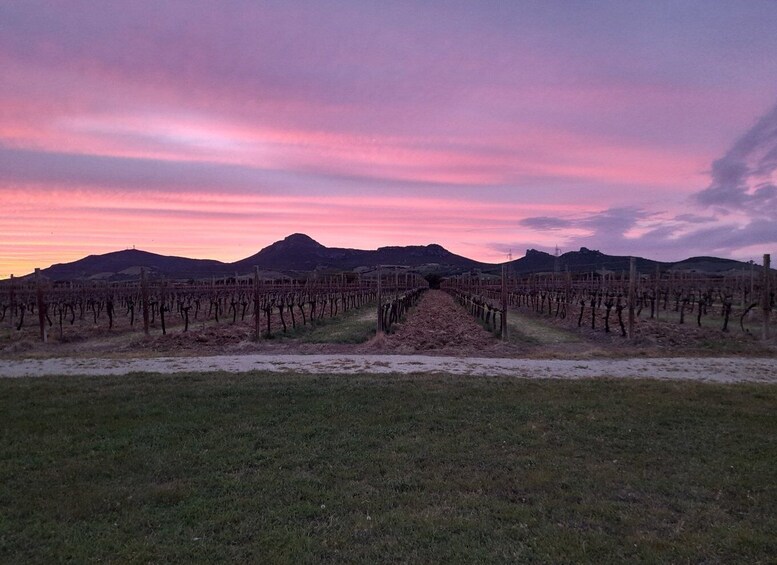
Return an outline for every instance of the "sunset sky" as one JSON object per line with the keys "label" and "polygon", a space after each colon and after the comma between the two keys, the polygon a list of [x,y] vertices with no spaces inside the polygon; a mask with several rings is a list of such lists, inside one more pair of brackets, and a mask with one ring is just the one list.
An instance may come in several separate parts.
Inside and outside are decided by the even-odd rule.
{"label": "sunset sky", "polygon": [[0,278],[99,253],[134,247],[158,253],[234,261],[292,233],[302,231],[327,246],[373,249],[379,246],[438,243],[456,253],[491,263],[522,256],[527,248],[568,251],[584,246],[608,253],[676,261],[692,255],[714,255],[749,260],[777,250],[777,1],[491,1],[131,2],[0,2]]}

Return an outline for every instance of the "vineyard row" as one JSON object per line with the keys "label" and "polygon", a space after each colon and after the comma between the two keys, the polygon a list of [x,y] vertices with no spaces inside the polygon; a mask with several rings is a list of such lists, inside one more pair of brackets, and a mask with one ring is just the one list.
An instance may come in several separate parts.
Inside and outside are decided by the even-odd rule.
{"label": "vineyard row", "polygon": [[525,309],[563,319],[575,312],[578,327],[590,322],[591,328],[596,329],[600,319],[605,332],[609,333],[615,324],[623,336],[634,336],[634,321],[649,312],[650,319],[674,318],[683,325],[692,315],[697,326],[701,327],[704,320],[714,316],[722,331],[729,332],[731,319],[736,317],[741,331],[749,331],[745,326],[745,318],[760,312],[762,339],[768,339],[770,314],[775,308],[775,274],[769,269],[770,255],[764,255],[765,267],[759,277],[727,276],[687,276],[658,272],[653,277],[637,275],[633,260],[629,276],[559,273],[512,278],[505,273],[501,279],[475,277],[467,275],[446,279],[441,286],[470,312],[489,328],[505,336],[510,308]]}
{"label": "vineyard row", "polygon": [[66,326],[86,323],[112,330],[120,319],[132,329],[141,324],[145,333],[149,334],[152,327],[160,327],[162,334],[166,334],[172,317],[186,333],[192,323],[210,321],[217,323],[252,320],[256,339],[272,337],[274,331],[286,332],[327,317],[331,318],[366,305],[377,305],[377,331],[388,331],[417,300],[426,282],[419,276],[407,273],[391,273],[362,278],[340,276],[314,281],[263,281],[258,277],[241,280],[235,279],[193,284],[179,284],[162,281],[148,281],[144,271],[139,281],[113,284],[51,284],[40,276],[33,280],[8,284],[0,289],[0,324],[4,323],[18,331],[31,324],[39,325],[41,340],[46,341],[51,330],[57,331],[62,340]]}

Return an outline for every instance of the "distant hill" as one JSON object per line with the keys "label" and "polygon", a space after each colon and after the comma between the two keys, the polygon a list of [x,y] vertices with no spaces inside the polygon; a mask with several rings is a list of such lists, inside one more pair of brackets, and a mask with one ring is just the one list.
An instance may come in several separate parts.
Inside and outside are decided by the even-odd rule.
{"label": "distant hill", "polygon": [[411,267],[426,272],[455,273],[475,269],[493,268],[494,265],[482,263],[454,254],[435,244],[423,246],[383,247],[376,250],[365,250],[325,247],[306,235],[297,233],[274,243],[251,256],[233,263],[162,255],[134,249],[89,256],[73,262],[57,264],[41,270],[41,274],[52,280],[98,280],[113,281],[135,279],[139,276],[141,267],[146,267],[150,277],[163,277],[173,279],[190,279],[251,274],[257,265],[261,272],[274,275],[306,273],[316,270],[349,271],[356,269],[371,269],[380,265],[402,266]]}
{"label": "distant hill", "polygon": [[305,234],[296,233],[263,249],[255,255],[231,264],[230,268],[239,272],[251,270],[255,265],[263,269],[271,269],[283,271],[311,271],[317,269],[325,269],[341,271],[361,268],[372,268],[379,265],[394,265],[412,267],[425,267],[430,270],[449,272],[491,267],[492,265],[478,262],[452,253],[440,246],[435,244],[425,246],[383,247],[376,250],[362,250],[346,248],[330,248],[322,245]]}
{"label": "distant hill", "polygon": [[[573,273],[586,272],[599,272],[603,270],[613,272],[628,271],[630,267],[630,257],[609,255],[583,247],[576,251],[568,252],[558,256],[532,249],[527,250],[525,256],[509,263],[511,272],[518,274],[526,274],[558,271],[563,273],[567,270]],[[749,270],[751,264],[730,259],[711,257],[692,257],[679,262],[663,262],[637,257],[636,262],[637,271],[644,274],[654,274],[657,266],[663,271],[678,272],[694,272],[710,274],[720,274],[733,271]],[[755,266],[756,271],[760,270],[761,266]]]}
{"label": "distant hill", "polygon": [[[557,257],[548,253],[532,249],[528,249],[525,256],[509,263],[512,273],[523,274],[558,271],[563,272],[567,270],[574,273],[580,272],[607,271],[628,271],[630,267],[630,257],[606,255],[597,250],[593,250],[583,247],[578,251],[573,251],[562,254]],[[637,257],[637,268],[638,272],[653,273],[658,264],[663,271],[667,269],[673,264],[655,261]]]}
{"label": "distant hill", "polygon": [[227,264],[214,260],[193,259],[181,257],[161,255],[134,249],[107,253],[100,255],[90,255],[74,262],[56,264],[41,271],[43,275],[53,280],[91,279],[96,280],[118,280],[136,278],[140,275],[140,267],[146,267],[150,274],[171,278],[200,278],[224,272]]}
{"label": "distant hill", "polygon": [[[135,279],[139,276],[141,267],[146,267],[150,277],[163,277],[171,279],[194,279],[251,274],[256,266],[264,276],[298,275],[316,270],[334,272],[373,269],[377,266],[404,266],[425,273],[433,272],[443,275],[448,275],[471,271],[498,274],[502,265],[478,262],[453,253],[436,244],[420,246],[391,246],[370,250],[326,247],[305,234],[295,233],[266,247],[254,255],[232,263],[162,255],[134,249],[89,256],[73,262],[57,264],[41,271],[43,275],[53,280],[102,280],[111,281]],[[557,257],[546,252],[529,249],[523,257],[509,263],[511,272],[518,274],[550,272],[588,272],[605,270],[615,272],[628,270],[630,258],[626,256],[613,256],[583,247],[578,251],[567,252]],[[720,273],[735,270],[750,269],[750,264],[734,260],[711,257],[693,257],[676,263],[660,262],[637,257],[637,267],[640,272],[652,274],[656,269],[689,272]]]}
{"label": "distant hill", "polygon": [[[703,256],[698,257],[693,257],[677,263],[672,264],[672,270],[676,271],[714,273],[719,273],[734,270],[751,269],[751,264],[729,259]],[[760,271],[761,266],[756,266],[755,269]]]}

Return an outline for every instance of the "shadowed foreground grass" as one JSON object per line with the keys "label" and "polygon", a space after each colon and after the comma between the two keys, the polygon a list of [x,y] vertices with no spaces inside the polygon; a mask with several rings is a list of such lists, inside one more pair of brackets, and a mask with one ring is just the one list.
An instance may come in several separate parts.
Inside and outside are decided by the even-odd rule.
{"label": "shadowed foreground grass", "polygon": [[514,561],[564,562],[647,561],[765,562],[777,555],[777,387],[656,382],[577,381],[573,382],[431,377],[325,377],[221,374],[169,376],[137,375],[125,378],[62,378],[0,381],[0,410],[3,420],[0,445],[0,562],[103,561],[115,562],[212,561],[310,562],[315,561],[401,562]]}

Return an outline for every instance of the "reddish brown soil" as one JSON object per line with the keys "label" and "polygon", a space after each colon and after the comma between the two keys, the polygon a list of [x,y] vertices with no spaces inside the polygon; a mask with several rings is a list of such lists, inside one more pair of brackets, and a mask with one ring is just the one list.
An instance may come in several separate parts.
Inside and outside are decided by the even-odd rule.
{"label": "reddish brown soil", "polygon": [[480,355],[499,352],[507,355],[506,345],[498,341],[493,334],[486,330],[445,292],[438,290],[430,290],[424,294],[416,308],[410,312],[403,323],[397,324],[392,333],[374,340],[374,346],[385,351],[402,353],[423,352],[438,352],[450,355]]}

